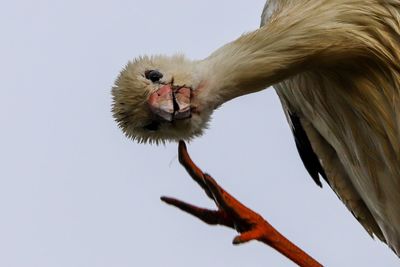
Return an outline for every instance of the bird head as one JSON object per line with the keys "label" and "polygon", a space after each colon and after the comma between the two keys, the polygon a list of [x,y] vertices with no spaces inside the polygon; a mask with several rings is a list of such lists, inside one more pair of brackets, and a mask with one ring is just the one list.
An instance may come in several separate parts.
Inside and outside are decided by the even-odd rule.
{"label": "bird head", "polygon": [[162,56],[140,57],[128,63],[119,75],[112,90],[113,99],[112,110],[115,119],[125,135],[139,142],[162,143],[166,141],[176,141],[180,139],[188,140],[201,134],[206,127],[213,109],[202,103],[204,98],[200,93],[205,84],[198,68],[199,64],[189,60],[179,54],[171,57]]}

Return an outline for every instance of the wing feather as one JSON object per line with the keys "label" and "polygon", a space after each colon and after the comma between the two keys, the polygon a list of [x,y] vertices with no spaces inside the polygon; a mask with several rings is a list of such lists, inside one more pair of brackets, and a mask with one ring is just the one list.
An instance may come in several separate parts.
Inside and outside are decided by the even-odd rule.
{"label": "wing feather", "polygon": [[297,149],[300,156],[306,169],[312,178],[318,186],[322,187],[322,184],[320,180],[319,176],[320,174],[329,185],[329,182],[327,179],[325,171],[322,167],[318,157],[313,150],[313,149],[305,131],[300,121],[300,118],[294,113],[288,112],[287,118],[291,127],[294,137]]}
{"label": "wing feather", "polygon": [[326,141],[306,118],[298,115],[288,107],[283,96],[279,91],[279,86],[276,86],[283,107],[288,121],[291,126],[299,154],[307,170],[317,185],[321,186],[321,182],[319,179],[318,174],[322,176],[339,198],[353,215],[370,235],[374,235],[384,242],[386,242],[382,232],[375,219],[352,183],[350,178],[347,173],[336,152],[330,144]]}

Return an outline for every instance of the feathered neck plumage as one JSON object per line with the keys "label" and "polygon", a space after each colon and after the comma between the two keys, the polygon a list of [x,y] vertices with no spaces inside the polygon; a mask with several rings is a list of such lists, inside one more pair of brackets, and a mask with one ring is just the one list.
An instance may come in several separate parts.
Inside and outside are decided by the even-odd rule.
{"label": "feathered neck plumage", "polygon": [[273,14],[268,23],[264,26],[257,30],[243,35],[236,40],[218,49],[207,58],[199,63],[204,72],[215,98],[222,103],[239,96],[261,90],[300,72],[306,71],[311,67],[324,66],[327,62],[331,65],[335,62],[349,56],[354,57],[360,55],[368,48],[359,32],[359,28],[355,27],[349,18],[354,18],[348,14],[342,14],[341,7],[345,1],[301,1],[302,3],[291,4],[280,12]]}

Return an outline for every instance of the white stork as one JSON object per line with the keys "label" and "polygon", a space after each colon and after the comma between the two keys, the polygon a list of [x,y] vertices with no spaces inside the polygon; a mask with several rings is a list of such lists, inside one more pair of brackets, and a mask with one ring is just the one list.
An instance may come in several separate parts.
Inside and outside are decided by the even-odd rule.
{"label": "white stork", "polygon": [[119,76],[112,91],[114,117],[127,136],[141,142],[162,142],[171,140],[188,139],[201,135],[207,124],[213,111],[222,104],[236,97],[259,91],[273,85],[280,99],[293,132],[299,153],[307,170],[316,183],[322,186],[318,176],[322,176],[370,235],[376,235],[400,256],[400,0],[271,0],[266,3],[262,16],[261,28],[246,34],[218,49],[204,60],[192,61],[181,55],[142,57],[128,63]]}

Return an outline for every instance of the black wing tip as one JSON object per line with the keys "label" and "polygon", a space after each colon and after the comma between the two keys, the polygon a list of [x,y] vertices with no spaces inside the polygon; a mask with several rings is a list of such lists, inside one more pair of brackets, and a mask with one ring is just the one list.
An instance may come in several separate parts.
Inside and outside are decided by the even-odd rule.
{"label": "black wing tip", "polygon": [[316,176],[318,177],[312,177],[317,186],[320,186],[318,187],[323,188],[322,182],[321,181],[318,175]]}
{"label": "black wing tip", "polygon": [[297,149],[301,159],[302,159],[304,165],[309,174],[317,185],[322,188],[322,183],[319,176],[320,174],[324,180],[329,184],[325,172],[322,167],[318,157],[315,153],[313,149],[306,133],[302,125],[299,117],[294,113],[289,112],[289,115],[292,127],[292,132],[294,136]]}

